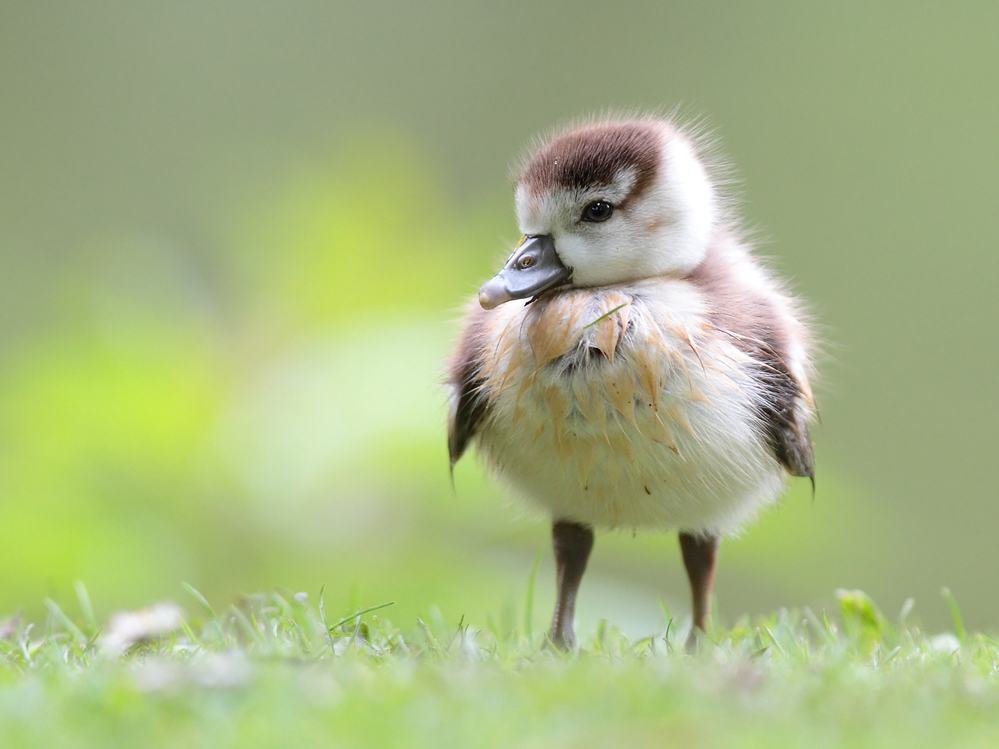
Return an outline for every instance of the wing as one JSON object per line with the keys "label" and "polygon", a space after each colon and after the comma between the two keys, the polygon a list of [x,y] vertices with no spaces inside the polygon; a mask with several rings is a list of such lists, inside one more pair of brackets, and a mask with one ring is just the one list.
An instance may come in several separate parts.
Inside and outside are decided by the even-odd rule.
{"label": "wing", "polygon": [[794,476],[810,478],[814,487],[813,451],[808,428],[809,414],[806,397],[807,388],[795,378],[777,348],[761,339],[748,340],[744,338],[740,341],[740,346],[755,362],[754,378],[760,385],[757,412],[768,443],[778,461]]}
{"label": "wing", "polygon": [[450,362],[448,384],[451,390],[448,426],[448,448],[452,467],[461,457],[471,440],[478,432],[489,411],[489,402],[485,388],[485,380],[482,376],[483,354],[484,310],[476,309],[469,312],[466,324]]}
{"label": "wing", "polygon": [[774,356],[772,361],[764,364],[767,369],[762,379],[766,382],[764,402],[760,404],[759,410],[769,444],[778,460],[792,476],[807,477],[814,483],[813,450],[807,422],[808,414],[802,386],[791,374],[782,360]]}

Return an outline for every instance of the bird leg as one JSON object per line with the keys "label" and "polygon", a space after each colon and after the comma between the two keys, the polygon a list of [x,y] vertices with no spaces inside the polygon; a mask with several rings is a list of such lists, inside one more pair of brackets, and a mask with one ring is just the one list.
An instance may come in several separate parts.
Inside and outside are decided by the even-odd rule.
{"label": "bird leg", "polygon": [[556,581],[557,587],[555,608],[552,622],[548,637],[552,644],[562,650],[570,650],[576,646],[573,625],[576,595],[594,542],[594,531],[588,526],[567,521],[556,521],[553,525],[552,534],[556,565]]}
{"label": "bird leg", "polygon": [[695,534],[679,532],[679,540],[683,559],[691,586],[693,609],[693,625],[686,644],[689,649],[697,642],[698,630],[706,632],[710,614],[710,600],[715,567],[720,540],[719,536],[712,534]]}

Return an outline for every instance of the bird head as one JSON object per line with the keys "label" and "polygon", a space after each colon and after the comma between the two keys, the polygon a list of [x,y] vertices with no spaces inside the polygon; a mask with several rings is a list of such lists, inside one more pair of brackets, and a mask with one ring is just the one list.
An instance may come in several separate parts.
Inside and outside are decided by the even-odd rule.
{"label": "bird head", "polygon": [[500,272],[480,288],[479,301],[487,310],[509,300],[529,297],[553,288],[605,286],[659,276],[688,273],[702,260],[721,215],[716,188],[692,140],[666,120],[644,119],[596,122],[560,133],[530,155],[515,185],[516,213],[523,237]]}

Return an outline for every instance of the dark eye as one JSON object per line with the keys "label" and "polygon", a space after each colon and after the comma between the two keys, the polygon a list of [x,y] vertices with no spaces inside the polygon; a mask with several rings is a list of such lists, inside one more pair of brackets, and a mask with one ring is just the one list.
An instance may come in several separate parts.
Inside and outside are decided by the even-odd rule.
{"label": "dark eye", "polygon": [[581,220],[591,222],[602,222],[610,218],[613,212],[613,206],[605,200],[598,200],[587,205],[582,214]]}

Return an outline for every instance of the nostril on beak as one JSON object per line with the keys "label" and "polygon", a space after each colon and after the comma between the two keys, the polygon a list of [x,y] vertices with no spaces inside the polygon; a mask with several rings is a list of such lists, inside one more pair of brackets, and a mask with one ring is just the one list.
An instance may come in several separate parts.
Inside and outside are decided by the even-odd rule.
{"label": "nostril on beak", "polygon": [[494,277],[481,286],[479,291],[478,300],[481,307],[488,310],[492,309],[513,298],[510,294],[505,284],[502,279],[498,277]]}

